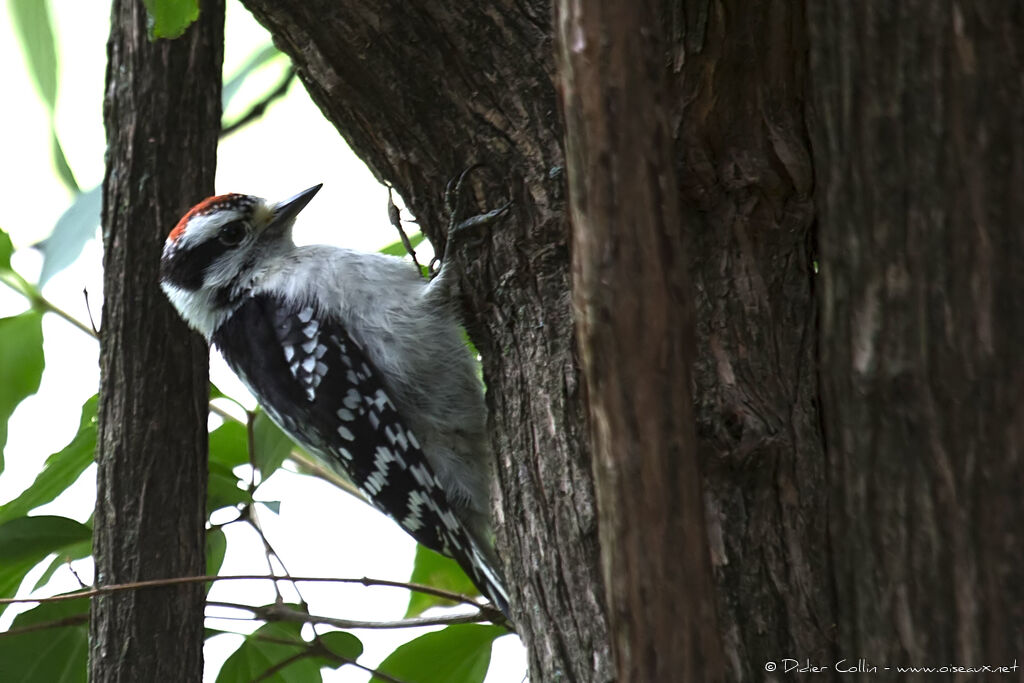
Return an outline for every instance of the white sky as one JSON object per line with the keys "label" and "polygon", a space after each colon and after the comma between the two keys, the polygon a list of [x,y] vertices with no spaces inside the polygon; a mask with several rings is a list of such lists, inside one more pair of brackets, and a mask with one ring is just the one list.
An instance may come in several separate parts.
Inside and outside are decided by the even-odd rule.
{"label": "white sky", "polygon": [[[287,97],[274,103],[263,118],[224,140],[219,149],[217,192],[238,192],[282,199],[321,181],[326,186],[300,216],[295,233],[297,242],[321,242],[373,250],[397,240],[386,214],[387,194],[320,113],[296,79]],[[265,533],[294,575],[408,579],[415,545],[393,522],[322,481],[281,471],[258,490],[257,498],[282,501],[279,517],[263,509],[260,517]],[[47,112],[30,79],[7,12],[0,16],[0,90],[6,94],[0,129],[0,227],[10,234],[16,249],[14,267],[31,281],[38,275],[41,259],[26,247],[46,237],[70,202],[70,195],[57,178],[50,157]],[[77,429],[81,405],[98,387],[98,344],[54,316],[46,316],[43,327],[46,368],[39,392],[22,403],[11,419],[4,474],[0,475],[0,504],[13,498],[31,483],[48,455],[66,446]],[[61,64],[56,122],[61,141],[79,185],[86,190],[102,182],[105,139],[102,123],[102,101],[109,16],[108,5],[77,0],[51,0]],[[402,590],[305,584],[301,590],[313,613],[369,621],[401,618],[409,596]],[[83,321],[88,319],[82,289],[89,289],[91,310],[98,326],[101,306],[101,246],[93,240],[76,264],[54,277],[43,292],[53,303]],[[270,41],[269,37],[238,3],[229,2],[224,72],[230,77],[252,53]],[[228,553],[221,571],[225,574],[266,573],[266,564],[257,535],[242,525],[227,526]],[[58,514],[85,522],[94,506],[95,470],[91,467],[67,493],[32,514]],[[512,635],[496,642],[487,683],[520,683],[526,674],[525,651]],[[275,594],[268,583],[218,582],[209,597],[214,600],[254,604],[272,603]],[[401,642],[424,632],[357,631],[367,650],[360,662],[375,665]],[[230,120],[277,81],[284,67],[278,63],[257,74],[235,98],[227,114]],[[207,680],[212,682],[224,659],[237,647],[240,637],[223,635],[207,642]],[[212,379],[230,396],[248,395],[215,354],[211,367]],[[27,308],[19,296],[0,286],[0,316],[15,315]],[[370,676],[351,666],[324,674],[325,681],[361,683]],[[63,568],[40,594],[51,594],[75,588],[78,582]],[[255,629],[244,621],[209,622],[210,626],[242,631]],[[92,581],[91,561],[74,564],[84,581]],[[8,627],[13,616],[24,609],[9,609],[0,619],[0,631]],[[30,574],[20,594],[26,594],[41,572]]]}

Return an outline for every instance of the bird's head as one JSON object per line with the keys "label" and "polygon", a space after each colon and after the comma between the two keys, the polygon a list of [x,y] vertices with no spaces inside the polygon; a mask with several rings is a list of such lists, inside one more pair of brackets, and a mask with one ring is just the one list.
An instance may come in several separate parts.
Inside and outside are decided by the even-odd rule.
{"label": "bird's head", "polygon": [[160,272],[161,286],[182,317],[195,329],[209,338],[220,324],[230,315],[264,268],[278,256],[293,248],[291,233],[296,216],[309,202],[322,185],[316,185],[284,201],[273,203],[251,195],[227,194],[207,198],[188,211],[169,234],[163,248]]}

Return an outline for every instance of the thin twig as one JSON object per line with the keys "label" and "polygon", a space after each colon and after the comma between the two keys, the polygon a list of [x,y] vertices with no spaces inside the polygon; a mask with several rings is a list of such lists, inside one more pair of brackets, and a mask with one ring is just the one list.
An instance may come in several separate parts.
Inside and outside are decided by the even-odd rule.
{"label": "thin twig", "polygon": [[248,112],[239,119],[232,123],[223,127],[220,133],[220,138],[222,139],[263,115],[270,104],[274,101],[284,96],[296,74],[294,69],[290,68],[288,72],[275,88],[267,94],[264,98],[253,105]]}
{"label": "thin twig", "polygon": [[[98,334],[89,327],[55,305],[44,297],[15,272],[0,273],[0,281],[29,300],[30,304],[34,309],[55,314],[95,339],[98,339]],[[15,279],[10,278],[12,274]]]}
{"label": "thin twig", "polygon": [[77,582],[78,582],[81,589],[87,589],[88,585],[84,582],[74,568],[72,562],[70,556],[64,564],[74,577]]}
{"label": "thin twig", "polygon": [[[248,491],[250,495],[255,492],[256,486],[255,480],[257,468],[255,457],[256,452],[254,426],[255,418],[255,412],[246,410],[246,423],[247,453],[251,470]],[[263,473],[260,470],[261,482]]]}
{"label": "thin twig", "polygon": [[[288,458],[309,471],[313,475],[352,495],[365,503],[366,499],[359,490],[339,474],[306,454],[294,449],[289,453]],[[212,402],[208,405],[210,412],[226,420],[242,424],[242,420]]]}
{"label": "thin twig", "polygon": [[[382,680],[388,683],[406,683],[406,681],[396,678],[378,669],[373,668],[360,663],[354,660],[347,660],[347,663],[353,666],[371,674],[374,678]],[[347,659],[335,654],[334,656],[341,661]]]}
{"label": "thin twig", "polygon": [[268,679],[292,664],[306,658],[314,656],[312,649],[305,643],[300,644],[294,641],[284,643],[294,646],[303,647],[300,651],[292,655],[269,667],[258,676],[252,680],[252,683],[257,683]]}
{"label": "thin twig", "polygon": [[[273,559],[277,559],[282,571],[286,576],[290,574],[280,557],[272,547],[261,526],[256,509],[249,504],[241,519],[250,526],[257,533],[261,540],[269,574],[274,574],[275,570]],[[250,467],[250,483],[248,489],[250,496],[254,493],[257,487],[256,482],[256,474],[257,470],[256,453],[255,425],[256,413],[252,411],[246,411],[247,449]],[[277,602],[283,603],[284,599],[278,583],[274,581],[273,585]],[[297,586],[293,582],[293,588],[299,595],[300,600],[304,600]],[[264,473],[260,469],[260,476],[262,484]]]}
{"label": "thin twig", "polygon": [[[301,645],[305,647],[304,651],[284,660],[262,674],[257,680],[263,680],[269,677],[268,675],[282,670],[289,664],[305,656],[318,656],[332,660],[339,665],[352,665],[390,683],[405,683],[405,682],[380,671],[338,654],[332,651],[318,639],[308,643],[302,642]],[[261,634],[255,634],[246,637],[265,642],[289,646],[299,646],[300,642]]]}
{"label": "thin twig", "polygon": [[315,615],[292,608],[280,603],[263,606],[253,606],[237,603],[218,601],[208,601],[207,606],[249,611],[255,619],[270,622],[279,621],[327,625],[345,629],[361,628],[368,629],[394,629],[441,625],[447,625],[493,621],[477,604],[477,611],[470,613],[424,617],[413,617],[405,619],[385,621],[365,621]]}
{"label": "thin twig", "polygon": [[423,270],[417,259],[415,250],[402,225],[399,209],[393,200],[393,187],[387,183],[388,195],[388,207],[387,207],[389,219],[398,232],[402,243],[408,254],[419,272]]}
{"label": "thin twig", "polygon": [[0,605],[20,603],[40,603],[57,602],[81,598],[90,598],[130,590],[146,588],[175,586],[226,580],[255,580],[353,584],[399,588],[429,595],[478,608],[482,606],[469,596],[420,584],[368,578],[295,577],[275,575],[207,575],[165,578],[107,585],[85,591],[80,591],[56,596],[37,598],[10,598],[0,599]]}
{"label": "thin twig", "polygon": [[297,463],[314,475],[332,484],[369,505],[365,497],[353,484],[338,473],[318,460],[300,451],[293,449],[289,455],[290,459]]}
{"label": "thin twig", "polygon": [[88,315],[90,327],[94,336],[99,337],[99,331],[96,325],[93,317],[89,300],[88,288],[83,288],[83,293],[87,315]]}

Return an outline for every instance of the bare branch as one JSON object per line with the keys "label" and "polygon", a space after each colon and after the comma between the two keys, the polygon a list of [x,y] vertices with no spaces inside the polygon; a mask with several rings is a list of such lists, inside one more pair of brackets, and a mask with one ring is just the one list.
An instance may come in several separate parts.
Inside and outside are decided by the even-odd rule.
{"label": "bare branch", "polygon": [[274,101],[284,96],[296,74],[294,68],[290,68],[288,72],[275,88],[271,91],[262,99],[253,105],[248,112],[235,122],[223,127],[220,133],[220,138],[222,139],[263,115],[270,104]]}
{"label": "bare branch", "polygon": [[459,603],[473,606],[479,609],[486,609],[469,596],[424,585],[412,583],[368,578],[296,577],[276,575],[203,575],[199,576],[174,577],[110,585],[83,591],[48,597],[0,599],[0,605],[20,603],[40,603],[57,602],[80,598],[90,598],[124,591],[218,581],[233,580],[256,580],[324,583],[359,584],[366,586],[376,586],[400,588],[433,596]]}
{"label": "bare branch", "polygon": [[207,606],[221,607],[252,612],[254,619],[270,622],[284,622],[307,623],[315,625],[327,625],[345,629],[361,628],[368,629],[392,629],[485,622],[491,620],[483,609],[478,608],[476,612],[450,615],[441,615],[433,617],[418,617],[387,621],[372,621],[354,620],[316,615],[297,610],[280,603],[264,606],[253,606],[230,602],[208,601]]}
{"label": "bare branch", "polygon": [[415,250],[402,225],[399,207],[393,202],[393,187],[389,184],[386,186],[388,190],[388,207],[387,207],[389,219],[398,232],[402,243],[417,270],[422,270],[422,267],[418,261],[416,255]]}

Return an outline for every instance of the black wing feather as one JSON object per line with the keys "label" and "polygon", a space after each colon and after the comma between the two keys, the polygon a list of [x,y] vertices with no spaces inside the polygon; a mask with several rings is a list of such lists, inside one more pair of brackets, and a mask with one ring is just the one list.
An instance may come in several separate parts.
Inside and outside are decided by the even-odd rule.
{"label": "black wing feather", "polygon": [[377,508],[394,519],[422,545],[456,559],[486,596],[507,613],[505,592],[497,569],[489,565],[451,508],[418,443],[389,398],[384,383],[364,352],[338,321],[325,316],[310,305],[296,306],[266,294],[250,297],[212,337],[230,367],[250,389],[273,420],[312,453],[340,464],[351,480]]}

